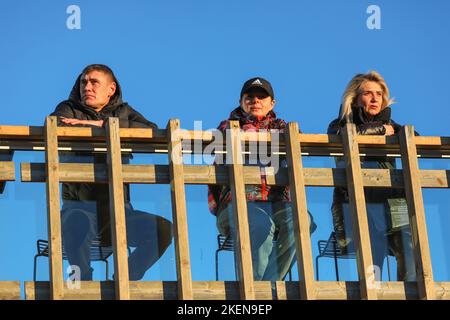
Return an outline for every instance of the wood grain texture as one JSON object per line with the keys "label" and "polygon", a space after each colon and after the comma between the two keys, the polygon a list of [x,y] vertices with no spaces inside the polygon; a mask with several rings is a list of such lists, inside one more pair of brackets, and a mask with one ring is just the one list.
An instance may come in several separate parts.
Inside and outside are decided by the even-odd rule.
{"label": "wood grain texture", "polygon": [[243,174],[243,166],[241,138],[241,133],[238,121],[230,121],[227,138],[227,145],[231,152],[231,157],[226,161],[229,168],[230,188],[231,188],[233,212],[233,220],[236,229],[235,250],[238,277],[240,286],[241,299],[246,300],[254,300],[255,298],[253,274],[252,255],[250,244],[250,236],[248,219],[247,204]]}
{"label": "wood grain texture", "polygon": [[417,279],[420,299],[435,299],[434,283],[427,229],[421,186],[420,172],[418,164],[416,147],[414,141],[414,128],[411,126],[404,126],[400,133],[400,141],[402,152],[402,163],[405,186],[406,196],[410,221],[414,250],[416,261]]}
{"label": "wood grain texture", "polygon": [[123,185],[122,166],[122,160],[120,147],[119,122],[119,118],[109,118],[106,124],[106,133],[108,150],[107,153],[107,158],[109,185],[109,201],[111,224],[111,233],[114,252],[114,269],[116,293],[116,299],[121,300],[130,300],[129,285],[129,272],[127,246],[126,224],[125,217],[125,209]]}
{"label": "wood grain texture", "polygon": [[45,154],[46,162],[46,188],[48,233],[49,245],[49,267],[51,286],[51,298],[55,300],[59,300],[64,298],[63,287],[64,280],[63,276],[62,257],[62,247],[61,228],[60,207],[59,172],[58,146],[57,125],[56,117],[46,117],[45,134],[46,150]]}
{"label": "wood grain texture", "polygon": [[361,165],[359,155],[359,151],[357,139],[356,129],[354,124],[348,123],[343,130],[344,156],[346,165],[347,186],[349,197],[349,205],[352,215],[353,235],[356,252],[361,298],[370,300],[377,299],[377,296],[374,287],[375,274],[374,273],[369,231],[364,191],[362,179]]}
{"label": "wood grain texture", "polygon": [[300,143],[298,137],[299,129],[298,124],[294,122],[290,122],[287,127],[286,135],[287,161],[289,170],[290,192],[292,204],[292,212],[298,270],[301,291],[300,295],[303,300],[308,300],[315,299],[315,287],[313,262],[310,233],[308,212],[302,161]]}
{"label": "wood grain texture", "polygon": [[174,236],[176,259],[176,265],[178,284],[178,295],[181,300],[193,300],[192,285],[192,280],[190,258],[188,228],[186,202],[184,179],[184,169],[182,153],[182,141],[179,134],[180,130],[180,124],[178,119],[173,119],[169,121],[167,128],[168,133],[169,161],[169,174],[171,189],[172,209]]}

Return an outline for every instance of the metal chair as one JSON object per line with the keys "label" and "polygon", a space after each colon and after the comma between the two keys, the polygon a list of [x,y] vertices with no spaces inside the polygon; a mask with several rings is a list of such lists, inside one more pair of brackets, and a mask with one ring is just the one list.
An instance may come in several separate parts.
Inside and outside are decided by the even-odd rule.
{"label": "metal chair", "polygon": [[[220,251],[234,251],[234,246],[233,241],[230,235],[226,236],[222,234],[218,234],[217,239],[218,244],[218,248],[215,252],[215,263],[216,281],[218,281],[219,277],[218,265],[219,261],[218,259],[218,255]],[[236,275],[236,271],[235,269],[235,273]]]}
{"label": "metal chair", "polygon": [[[103,261],[106,266],[105,274],[106,272],[106,280],[109,280],[109,264],[107,259],[112,255],[113,251],[112,246],[101,246],[101,245],[99,240],[94,240],[91,245],[90,249],[91,257],[91,261]],[[40,239],[37,242],[37,253],[34,257],[33,282],[36,281],[37,265],[37,257],[48,257],[48,241]],[[68,258],[63,245],[62,250],[62,254],[63,260],[68,260]]]}
{"label": "metal chair", "polygon": [[[337,243],[335,232],[331,232],[330,236],[328,240],[319,240],[318,243],[319,254],[316,258],[316,281],[319,281],[319,258],[326,257],[334,259],[336,279],[336,281],[339,281],[339,274],[338,259],[356,259],[356,255],[355,251],[343,252],[340,247]],[[388,261],[387,265],[389,282],[391,279],[390,272],[389,257],[387,256]]]}
{"label": "metal chair", "polygon": [[[222,234],[218,234],[217,238],[218,248],[215,253],[215,263],[216,281],[220,280],[219,279],[219,273],[218,269],[219,269],[218,263],[219,263],[218,255],[220,251],[228,251],[233,252],[234,250],[234,242],[231,236],[231,234],[227,236]],[[289,279],[289,281],[292,281],[292,276],[291,271],[290,269],[288,273]],[[236,264],[235,267],[235,276],[237,273],[236,268]]]}

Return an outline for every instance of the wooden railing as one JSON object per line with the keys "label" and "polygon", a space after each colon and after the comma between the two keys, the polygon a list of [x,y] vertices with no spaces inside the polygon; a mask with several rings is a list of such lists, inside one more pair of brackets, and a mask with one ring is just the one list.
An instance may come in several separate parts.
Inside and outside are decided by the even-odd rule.
{"label": "wooden railing", "polygon": [[[286,155],[288,167],[276,171],[266,168],[266,180],[269,185],[288,185],[291,191],[296,252],[299,281],[277,282],[275,293],[270,282],[253,280],[245,185],[260,183],[260,168],[244,165],[237,159],[242,156],[241,141],[272,141],[271,133],[241,132],[238,122],[231,121],[227,145],[233,164],[221,165],[183,165],[182,157],[183,152],[192,152],[196,143],[203,145],[215,143],[212,132],[181,130],[179,120],[170,120],[165,130],[138,129],[119,129],[118,119],[110,118],[105,129],[57,127],[55,117],[48,117],[44,127],[0,126],[0,152],[7,153],[16,150],[45,150],[46,163],[21,163],[21,182],[45,182],[47,194],[50,282],[25,282],[25,299],[292,299],[450,299],[450,282],[434,282],[421,188],[450,188],[450,172],[446,170],[419,170],[417,157],[450,158],[450,137],[416,137],[412,126],[405,126],[397,137],[357,136],[354,125],[347,125],[341,136],[317,134],[299,134],[297,123],[289,123],[287,130],[279,140],[281,153]],[[109,183],[115,277],[114,282],[83,282],[81,289],[69,290],[63,279],[59,186],[63,182]],[[171,188],[177,282],[129,282],[123,192],[123,183],[170,184]],[[229,184],[232,191],[234,218],[237,232],[236,245],[237,282],[192,281],[189,247],[185,189],[185,184]],[[314,281],[314,276],[311,243],[308,220],[305,186],[345,186],[349,191],[359,282]],[[364,187],[392,187],[405,189],[417,268],[417,282],[381,282],[374,286],[374,275],[364,192]],[[59,163],[57,153],[62,150],[80,150],[103,151],[107,153],[107,165]],[[169,154],[169,165],[122,165],[121,152],[161,152]],[[360,156],[401,156],[403,170],[373,169],[361,169]],[[302,155],[344,156],[347,169],[331,168],[303,168]],[[0,297],[10,299],[20,296],[19,282],[0,282]],[[14,163],[0,157],[0,182],[15,180]]]}

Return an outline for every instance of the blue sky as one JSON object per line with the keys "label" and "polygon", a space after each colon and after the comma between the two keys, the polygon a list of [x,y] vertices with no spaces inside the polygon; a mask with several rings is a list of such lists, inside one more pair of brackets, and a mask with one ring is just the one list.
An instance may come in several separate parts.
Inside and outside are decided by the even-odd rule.
{"label": "blue sky", "polygon": [[[26,1],[1,1],[0,8],[0,89],[2,96],[1,125],[42,125],[45,117],[59,102],[67,97],[76,78],[85,65],[92,63],[103,63],[111,66],[122,85],[125,100],[164,129],[169,118],[179,118],[183,128],[193,129],[195,120],[202,120],[204,129],[214,128],[237,104],[242,83],[250,77],[259,76],[267,78],[273,85],[277,102],[275,109],[279,116],[289,121],[297,121],[304,133],[325,133],[328,123],[337,115],[341,95],[348,81],[357,73],[377,70],[384,76],[397,103],[393,108],[393,119],[402,124],[413,124],[422,135],[448,136],[450,68],[449,21],[450,2],[444,0],[384,1],[341,0],[257,1],[218,0],[190,1],[105,1]],[[11,243],[0,258],[0,280],[31,280],[35,239],[46,236],[45,190],[43,184],[8,183],[4,194],[0,196],[0,243]],[[216,231],[213,217],[207,212],[205,187],[187,187],[189,222],[194,279],[209,280],[214,278],[213,255]],[[449,220],[446,216],[449,206],[447,190],[425,190],[425,197],[432,249],[436,257],[435,276],[441,280],[450,278],[446,230]],[[155,212],[170,218],[170,194],[167,186],[133,186],[133,204],[140,209]],[[331,201],[331,190],[308,189],[311,210],[320,224],[318,230],[313,236],[314,251],[318,239],[327,238],[331,229],[329,208]],[[174,255],[172,247],[159,264],[146,275],[147,280],[174,279]],[[69,30],[65,24],[70,15],[65,12],[69,5],[79,5],[81,12],[81,30]],[[370,15],[366,11],[369,5],[378,5],[381,10],[381,30],[370,30],[365,23]],[[20,162],[43,161],[43,154],[21,152],[15,158],[18,181]],[[450,169],[447,161],[422,161],[421,166],[436,169]],[[166,161],[165,157],[138,155],[134,163]],[[320,159],[304,159],[311,166],[333,166],[333,160]],[[228,278],[232,278],[230,258],[221,272]],[[41,263],[39,274],[40,279],[47,277],[45,263]],[[353,265],[348,267],[348,279],[355,279]],[[331,272],[323,271],[324,277],[333,278]]]}

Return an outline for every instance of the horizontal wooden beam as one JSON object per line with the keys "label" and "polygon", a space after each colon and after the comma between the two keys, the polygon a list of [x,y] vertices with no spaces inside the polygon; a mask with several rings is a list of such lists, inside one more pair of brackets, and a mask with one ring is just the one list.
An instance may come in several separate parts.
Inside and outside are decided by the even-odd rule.
{"label": "horizontal wooden beam", "polygon": [[0,181],[14,181],[15,179],[15,171],[14,162],[8,161],[2,162],[4,161],[0,161]]}
{"label": "horizontal wooden beam", "polygon": [[[67,182],[107,183],[107,165],[99,164],[90,164],[60,163],[60,182]],[[151,184],[170,184],[168,165],[123,165],[124,183]],[[225,167],[202,165],[185,165],[184,170],[185,184],[228,184],[228,172]],[[306,186],[319,186],[323,187],[340,186],[346,186],[345,169],[329,168],[304,168],[303,172]],[[377,169],[362,169],[364,187],[386,187],[403,188],[403,178],[401,170]],[[420,170],[422,188],[450,188],[450,170]],[[21,182],[45,182],[45,166],[41,163],[21,163]],[[266,168],[266,180],[269,185],[288,185],[287,168],[282,168],[276,173],[270,168]],[[246,184],[260,184],[260,172],[259,167],[245,166],[244,171],[244,180]]]}
{"label": "horizontal wooden beam", "polygon": [[[69,127],[58,127],[58,141],[77,139],[82,139],[88,141],[95,141],[100,140],[105,141],[105,130],[101,128]],[[44,140],[44,130],[42,126],[0,126],[0,139],[7,139],[32,140]],[[163,142],[167,140],[167,129],[120,128],[120,137],[122,141],[131,140],[138,141],[140,140],[149,142],[153,141],[158,142]],[[336,135],[320,134],[309,134],[301,133],[299,137],[300,142],[303,146],[314,145],[330,146],[335,145],[342,146],[342,138]],[[390,145],[398,149],[399,147],[398,137],[374,136],[357,136],[358,145]],[[450,147],[450,137],[420,136],[416,136],[414,139],[418,149],[425,147]],[[205,142],[213,142],[214,136],[211,131],[204,131],[186,130],[182,129],[179,133],[183,139],[197,140],[200,139]],[[271,133],[259,132],[243,132],[242,137],[244,141],[271,141]],[[281,134],[279,138],[280,142],[284,143],[284,138]]]}
{"label": "horizontal wooden beam", "polygon": [[[78,139],[82,138],[86,140],[95,141],[100,140],[105,142],[105,130],[101,128],[73,127],[58,127],[57,131],[58,139],[59,141]],[[0,126],[0,136],[2,139],[41,140],[43,141],[44,137],[44,127],[36,126]],[[167,135],[166,130],[160,129],[128,128],[120,128],[120,136],[121,140],[131,140],[138,141],[140,140],[165,141]]]}
{"label": "horizontal wooden beam", "polygon": [[[132,300],[174,300],[178,298],[176,281],[142,281],[136,282],[130,281],[130,295]],[[237,281],[193,281],[193,295],[195,300],[239,300],[239,286]],[[64,298],[78,300],[111,300],[115,298],[114,291],[114,283],[110,281],[103,282],[89,281],[82,281],[80,289],[64,287]],[[317,281],[316,286],[316,298],[320,300],[356,300],[360,298],[359,286],[358,282],[339,282]],[[256,300],[271,300],[275,299],[284,300],[288,299],[298,300],[300,290],[298,282],[276,282],[276,289],[272,290],[270,281],[254,281]],[[418,300],[417,282],[380,282],[376,290],[377,298],[381,300]],[[49,299],[49,282],[25,282],[25,298],[29,300],[44,300]],[[435,282],[436,300],[450,300],[450,282]]]}
{"label": "horizontal wooden beam", "polygon": [[0,300],[20,300],[21,298],[21,293],[20,282],[18,281],[0,281]]}
{"label": "horizontal wooden beam", "polygon": [[445,146],[450,146],[450,137],[429,136],[415,136],[414,139],[415,144],[418,148],[426,146],[438,146],[436,147]]}

